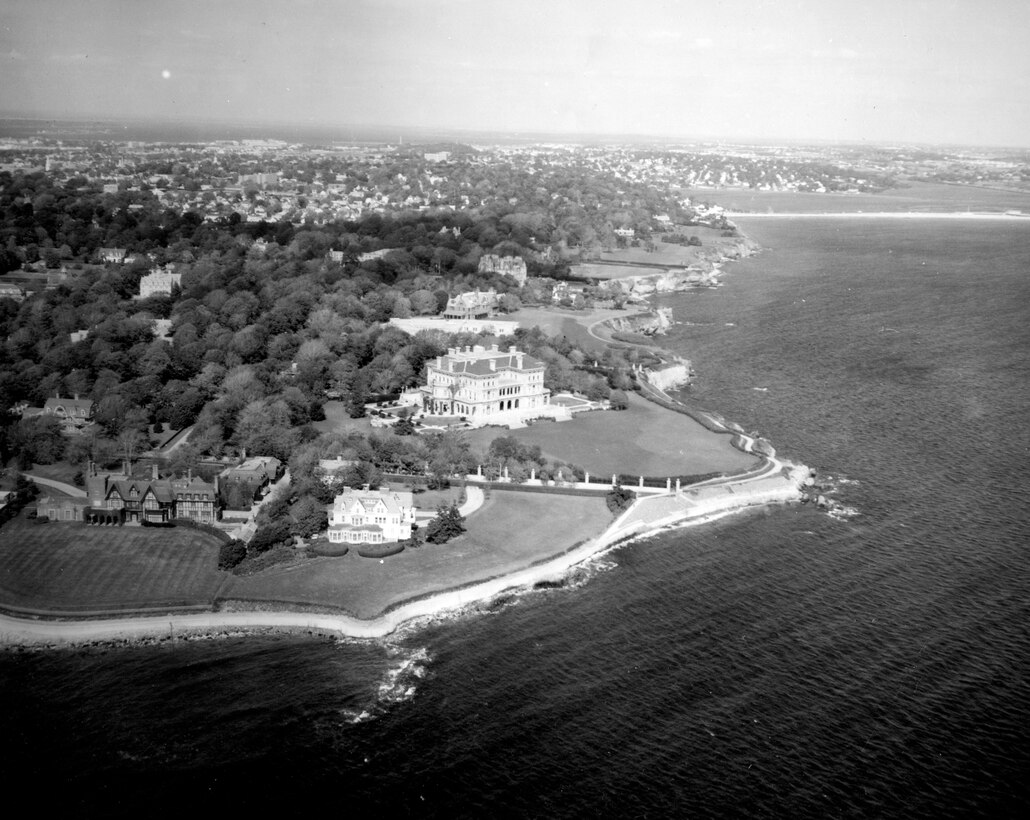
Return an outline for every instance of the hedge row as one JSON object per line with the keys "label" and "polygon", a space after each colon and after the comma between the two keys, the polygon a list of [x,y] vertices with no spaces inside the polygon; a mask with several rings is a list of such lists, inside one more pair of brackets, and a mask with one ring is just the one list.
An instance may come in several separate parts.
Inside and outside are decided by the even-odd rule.
{"label": "hedge row", "polygon": [[389,544],[363,546],[357,549],[358,555],[367,558],[379,559],[398,554],[404,550],[404,545],[398,542],[388,543]]}
{"label": "hedge row", "polygon": [[327,557],[341,557],[345,555],[349,552],[349,547],[345,544],[327,544],[318,543],[310,546],[311,551],[320,556]]}

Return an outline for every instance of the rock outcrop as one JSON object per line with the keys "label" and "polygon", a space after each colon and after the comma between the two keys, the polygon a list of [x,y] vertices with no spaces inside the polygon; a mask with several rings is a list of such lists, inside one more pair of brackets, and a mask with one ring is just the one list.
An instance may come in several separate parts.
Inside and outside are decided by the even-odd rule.
{"label": "rock outcrop", "polygon": [[651,336],[664,334],[672,324],[672,308],[659,308],[652,311],[627,317],[612,318],[608,323],[614,332],[632,333]]}

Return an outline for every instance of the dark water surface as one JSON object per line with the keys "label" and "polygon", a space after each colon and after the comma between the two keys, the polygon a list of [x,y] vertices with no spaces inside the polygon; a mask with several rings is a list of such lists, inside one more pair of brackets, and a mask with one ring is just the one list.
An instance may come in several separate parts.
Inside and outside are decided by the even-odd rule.
{"label": "dark water surface", "polygon": [[83,815],[162,815],[209,807],[256,811],[334,801],[341,811],[425,816],[1020,817],[1030,805],[1030,578],[1028,567],[1030,476],[1030,224],[814,220],[743,223],[767,251],[730,268],[722,289],[668,297],[678,321],[668,345],[692,359],[701,377],[684,398],[768,435],[781,454],[817,467],[838,504],[834,516],[801,506],[748,514],[705,527],[667,533],[611,553],[563,589],[538,591],[377,644],[257,637],[138,648],[0,655],[0,773],[9,795],[24,791],[41,807],[59,802]]}

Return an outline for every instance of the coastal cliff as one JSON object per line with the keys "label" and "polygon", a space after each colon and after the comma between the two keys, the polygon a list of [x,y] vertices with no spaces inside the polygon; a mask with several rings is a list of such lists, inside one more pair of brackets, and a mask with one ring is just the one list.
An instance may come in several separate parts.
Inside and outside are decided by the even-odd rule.
{"label": "coastal cliff", "polygon": [[643,297],[655,294],[682,291],[702,287],[717,287],[722,263],[747,257],[756,253],[761,247],[743,235],[730,242],[725,242],[702,253],[698,262],[686,268],[669,268],[661,272],[621,278],[608,281],[605,287],[611,290],[617,290],[626,295]]}
{"label": "coastal cliff", "polygon": [[675,362],[664,367],[656,369],[647,369],[642,372],[649,383],[660,390],[665,391],[678,389],[689,384],[693,374],[689,362],[685,360],[677,358]]}
{"label": "coastal cliff", "polygon": [[672,325],[672,308],[658,308],[648,312],[626,317],[618,317],[610,320],[606,323],[614,332],[631,333],[648,336],[663,335]]}

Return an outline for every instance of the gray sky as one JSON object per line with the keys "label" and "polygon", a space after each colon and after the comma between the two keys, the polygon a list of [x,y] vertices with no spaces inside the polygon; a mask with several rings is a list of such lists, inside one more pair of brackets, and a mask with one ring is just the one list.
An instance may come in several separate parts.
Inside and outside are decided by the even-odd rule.
{"label": "gray sky", "polygon": [[1023,0],[604,0],[279,0],[0,0],[0,113],[102,117],[169,117],[515,131],[646,134],[691,138],[906,141],[1030,146],[1030,2]]}

